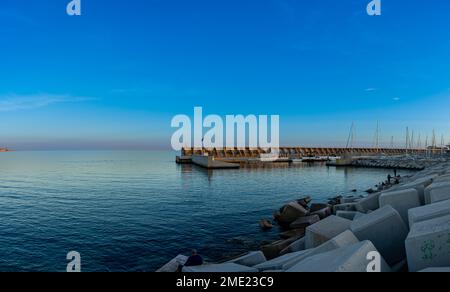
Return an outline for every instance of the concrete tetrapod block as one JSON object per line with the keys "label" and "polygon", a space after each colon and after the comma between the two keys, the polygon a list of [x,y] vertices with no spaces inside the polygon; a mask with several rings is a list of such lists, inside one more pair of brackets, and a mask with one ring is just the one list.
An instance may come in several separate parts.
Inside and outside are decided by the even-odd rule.
{"label": "concrete tetrapod block", "polygon": [[441,183],[433,184],[426,188],[425,193],[425,200],[426,204],[429,204],[438,202],[450,199],[450,183],[446,183],[445,182]]}
{"label": "concrete tetrapod block", "polygon": [[182,271],[182,272],[203,273],[241,273],[254,272],[258,272],[258,270],[254,268],[236,264],[234,263],[224,263],[222,264],[212,264],[208,265],[194,266],[184,267]]}
{"label": "concrete tetrapod block", "polygon": [[448,267],[450,264],[450,215],[446,215],[448,216],[440,217],[425,221],[416,223],[412,226],[411,230],[405,242],[409,271],[414,272],[422,270],[426,268],[435,267]]}
{"label": "concrete tetrapod block", "polygon": [[[366,259],[370,252],[378,252],[374,245],[369,241],[364,241],[352,245],[337,249],[324,253],[309,257],[300,262],[288,270],[286,272],[366,272],[371,261],[371,260]],[[389,267],[383,258],[381,258],[381,264],[380,268],[381,272],[391,272]]]}
{"label": "concrete tetrapod block", "polygon": [[322,244],[343,232],[349,229],[352,221],[339,217],[332,215],[319,222],[312,225],[306,228],[305,241],[305,247],[308,249],[316,247]]}
{"label": "concrete tetrapod block", "polygon": [[418,191],[413,188],[411,189],[400,190],[389,192],[385,192],[380,195],[379,202],[381,208],[387,205],[391,205],[395,209],[397,210],[405,223],[409,226],[408,221],[409,223],[408,216],[408,210],[414,208],[421,206],[421,204]]}
{"label": "concrete tetrapod block", "polygon": [[445,216],[450,215],[450,200],[447,200],[416,208],[410,209],[408,213],[409,219],[409,223],[410,229],[414,223],[425,221],[436,218]]}
{"label": "concrete tetrapod block", "polygon": [[354,220],[355,218],[358,214],[363,215],[365,214],[355,211],[337,211],[336,214],[336,216],[346,219],[350,220]]}
{"label": "concrete tetrapod block", "polygon": [[229,263],[233,263],[245,266],[252,267],[267,261],[262,251],[254,251],[245,255],[233,260],[227,262]]}
{"label": "concrete tetrapod block", "polygon": [[371,194],[365,198],[362,199],[358,202],[355,205],[356,210],[362,213],[367,213],[367,211],[373,211],[378,209],[379,207],[379,198],[381,194],[382,193],[373,193],[375,194]]}
{"label": "concrete tetrapod block", "polygon": [[357,220],[353,221],[351,225],[351,230],[359,240],[370,240],[380,252],[389,265],[393,266],[405,258],[405,252],[404,241],[408,234],[408,229],[398,212],[391,206],[387,205],[369,214],[363,216]]}

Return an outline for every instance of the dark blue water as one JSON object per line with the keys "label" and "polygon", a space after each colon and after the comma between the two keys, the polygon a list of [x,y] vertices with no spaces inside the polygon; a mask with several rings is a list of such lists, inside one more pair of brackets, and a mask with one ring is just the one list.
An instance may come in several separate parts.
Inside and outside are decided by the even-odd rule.
{"label": "dark blue water", "polygon": [[289,167],[213,171],[209,172],[193,166],[179,166],[174,163],[174,153],[168,152],[12,152],[0,154],[0,271],[66,271],[66,254],[73,250],[80,252],[83,271],[153,271],[178,254],[195,248],[209,260],[218,260],[251,249],[256,249],[263,243],[277,239],[277,230],[265,232],[259,230],[258,221],[262,217],[270,218],[272,213],[284,203],[308,194],[318,201],[341,194],[349,194],[352,189],[365,190],[386,177],[388,170],[339,169],[299,164]]}

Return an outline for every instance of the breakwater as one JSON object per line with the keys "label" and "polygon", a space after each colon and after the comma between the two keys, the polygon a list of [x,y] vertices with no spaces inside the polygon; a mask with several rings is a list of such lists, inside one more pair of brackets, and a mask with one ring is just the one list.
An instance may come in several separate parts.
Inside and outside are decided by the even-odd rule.
{"label": "breakwater", "polygon": [[[450,165],[446,158],[425,159],[425,169],[413,175],[405,176],[391,176],[367,196],[343,196],[335,197],[323,203],[311,203],[311,198],[305,197],[289,202],[276,211],[272,219],[265,219],[260,222],[261,228],[270,229],[276,224],[282,227],[279,240],[263,246],[260,250],[256,250],[239,257],[221,263],[185,268],[187,272],[229,271],[242,272],[274,271],[281,272],[365,272],[370,270],[383,272],[420,271],[450,271],[450,247],[448,234],[450,234]],[[374,267],[367,258],[368,254],[379,255],[379,260]]]}

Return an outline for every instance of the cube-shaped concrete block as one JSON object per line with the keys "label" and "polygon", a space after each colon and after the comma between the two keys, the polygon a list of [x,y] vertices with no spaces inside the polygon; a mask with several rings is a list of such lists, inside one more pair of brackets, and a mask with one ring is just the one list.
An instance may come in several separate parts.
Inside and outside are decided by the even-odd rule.
{"label": "cube-shaped concrete block", "polygon": [[389,265],[394,265],[401,261],[406,257],[405,252],[404,241],[408,234],[408,229],[398,212],[394,208],[389,205],[387,205],[352,222],[351,230],[359,240],[370,240],[380,252]]}
{"label": "cube-shaped concrete block", "polygon": [[434,203],[450,199],[450,183],[436,183],[438,184],[433,184],[426,188],[425,193],[425,202],[428,204]]}
{"label": "cube-shaped concrete block", "polygon": [[441,268],[428,268],[420,271],[418,272],[427,273],[450,273],[450,267],[443,267]]}
{"label": "cube-shaped concrete block", "polygon": [[373,193],[375,194],[371,194],[365,198],[362,199],[358,202],[357,202],[355,206],[356,210],[362,213],[367,213],[368,210],[373,211],[378,209],[379,207],[379,198],[381,194],[382,193]]}
{"label": "cube-shaped concrete block", "polygon": [[385,192],[380,195],[379,202],[381,208],[387,205],[391,205],[395,209],[397,210],[405,223],[409,226],[408,221],[409,223],[408,216],[408,210],[414,208],[421,206],[421,204],[418,191],[415,189],[407,189],[403,190],[399,190],[390,192]]}
{"label": "cube-shaped concrete block", "polygon": [[289,203],[283,207],[278,218],[279,222],[283,224],[289,224],[301,217],[307,216],[309,212],[302,206],[297,202],[291,202]]}
{"label": "cube-shaped concrete block", "polygon": [[273,269],[279,269],[286,270],[290,268],[302,260],[308,257],[318,254],[326,252],[353,244],[359,242],[359,241],[356,237],[350,230],[347,230],[342,233],[338,235],[330,240],[315,248],[297,252],[289,253],[269,261],[256,266],[254,267],[260,270]]}
{"label": "cube-shaped concrete block", "polygon": [[340,248],[354,244],[360,241],[358,239],[350,230],[347,230],[333,238],[319,246],[315,248],[313,253],[316,254],[327,252],[335,249]]}
{"label": "cube-shaped concrete block", "polygon": [[419,195],[420,201],[422,205],[426,203],[425,201],[425,197],[424,192],[427,187],[433,183],[434,178],[438,177],[435,173],[434,175],[430,175],[422,177],[421,177],[403,185],[398,186],[395,190],[401,190],[413,188],[417,190]]}
{"label": "cube-shaped concrete block", "polygon": [[291,244],[286,248],[280,252],[280,255],[284,255],[284,254],[296,252],[305,250],[305,239],[304,237],[300,239]]}
{"label": "cube-shaped concrete block", "polygon": [[433,267],[448,267],[450,264],[450,215],[440,217],[425,221],[416,223],[412,226],[411,230],[405,242],[408,264],[410,272],[414,272]]}
{"label": "cube-shaped concrete block", "polygon": [[436,218],[445,216],[450,214],[450,200],[447,200],[416,208],[410,209],[408,213],[409,217],[409,224],[411,228],[414,223],[425,221]]}
{"label": "cube-shaped concrete block", "polygon": [[[378,252],[374,245],[369,241],[364,241],[355,244],[306,258],[288,270],[286,272],[367,272],[372,260],[368,255],[374,252],[378,253]],[[390,268],[382,257],[380,259],[380,272],[390,272]]]}
{"label": "cube-shaped concrete block", "polygon": [[233,263],[245,266],[252,267],[267,261],[262,251],[255,251],[247,254],[236,259],[229,261],[229,263]]}
{"label": "cube-shaped concrete block", "polygon": [[336,216],[346,219],[350,220],[354,220],[357,215],[359,214],[363,215],[365,214],[355,211],[337,211],[336,214]]}
{"label": "cube-shaped concrete block", "polygon": [[257,265],[253,267],[259,270],[259,271],[272,270],[283,270],[283,267],[289,266],[289,267],[294,265],[306,257],[312,250],[302,250],[304,251],[300,251],[286,254]]}
{"label": "cube-shaped concrete block", "polygon": [[308,249],[316,247],[322,244],[343,232],[349,229],[352,221],[332,215],[321,221],[310,226],[306,228],[305,241],[305,247]]}
{"label": "cube-shaped concrete block", "polygon": [[303,229],[307,227],[320,221],[320,217],[317,215],[310,215],[312,216],[308,216],[299,218],[292,223],[290,224],[290,228],[293,229]]}
{"label": "cube-shaped concrete block", "polygon": [[257,269],[233,263],[225,263],[223,264],[212,264],[208,265],[194,266],[184,267],[182,271],[186,273],[188,272],[197,273],[241,273],[254,272],[258,272],[258,270]]}
{"label": "cube-shaped concrete block", "polygon": [[344,203],[346,204],[341,204],[333,206],[333,213],[336,214],[338,210],[339,211],[356,211],[356,203]]}

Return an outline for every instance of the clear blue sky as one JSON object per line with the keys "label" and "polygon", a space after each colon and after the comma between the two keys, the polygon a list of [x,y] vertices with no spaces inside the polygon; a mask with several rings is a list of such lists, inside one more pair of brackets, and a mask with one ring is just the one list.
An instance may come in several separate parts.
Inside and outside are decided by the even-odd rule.
{"label": "clear blue sky", "polygon": [[194,106],[203,106],[206,114],[279,114],[281,118],[281,145],[345,145],[351,122],[356,122],[358,143],[371,145],[378,119],[380,123],[382,141],[389,144],[392,135],[397,143],[402,145],[407,125],[424,139],[435,128],[438,136],[444,134],[450,140],[450,32],[450,1],[383,0],[383,16],[370,18],[364,10],[369,0],[323,1],[285,0],[82,0],[84,14],[80,17],[68,17],[64,10],[69,0],[40,1],[18,0],[2,0],[0,6],[0,144],[18,149],[141,149],[169,147],[171,134],[170,121],[174,114],[191,114]]}

